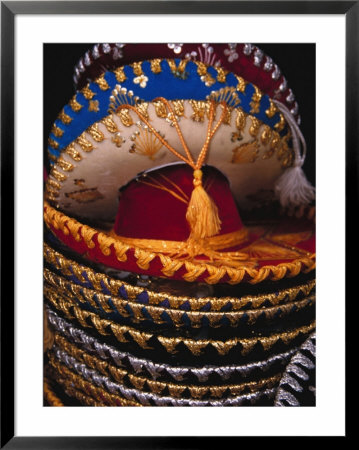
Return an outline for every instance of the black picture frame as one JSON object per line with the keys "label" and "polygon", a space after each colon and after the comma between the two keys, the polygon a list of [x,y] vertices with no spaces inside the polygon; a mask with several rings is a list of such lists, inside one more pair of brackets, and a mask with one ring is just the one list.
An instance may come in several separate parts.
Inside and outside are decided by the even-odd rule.
{"label": "black picture frame", "polygon": [[[15,436],[14,375],[14,301],[15,297],[14,284],[15,280],[14,267],[14,107],[15,16],[21,14],[201,14],[248,14],[315,14],[326,15],[330,14],[345,15],[346,25],[346,226],[347,235],[354,234],[354,221],[349,220],[350,209],[348,202],[357,205],[358,179],[358,162],[359,134],[357,133],[359,100],[359,1],[197,1],[127,1],[105,2],[25,1],[1,1],[1,196],[1,438],[0,447],[8,449],[66,449],[159,448],[196,448],[218,445],[228,445],[228,440],[238,438],[175,437],[47,437],[41,436],[35,437]],[[346,246],[346,264],[353,255],[354,248]],[[347,288],[349,280],[347,275]]]}

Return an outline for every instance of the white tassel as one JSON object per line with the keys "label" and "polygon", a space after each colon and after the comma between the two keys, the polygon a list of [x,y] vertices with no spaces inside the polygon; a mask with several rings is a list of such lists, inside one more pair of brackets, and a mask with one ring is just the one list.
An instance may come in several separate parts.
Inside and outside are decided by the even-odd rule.
{"label": "white tassel", "polygon": [[315,197],[315,189],[307,179],[302,169],[306,154],[306,142],[293,116],[290,112],[281,102],[274,100],[276,105],[285,118],[291,130],[293,144],[293,148],[295,156],[293,166],[289,168],[287,168],[277,181],[275,187],[275,193],[281,204],[284,208],[291,207],[297,207],[303,205],[308,205]]}

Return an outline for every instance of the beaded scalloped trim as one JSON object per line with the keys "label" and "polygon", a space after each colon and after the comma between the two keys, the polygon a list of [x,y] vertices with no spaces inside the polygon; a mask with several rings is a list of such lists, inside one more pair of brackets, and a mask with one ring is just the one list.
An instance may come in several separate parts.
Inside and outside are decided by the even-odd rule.
{"label": "beaded scalloped trim", "polygon": [[216,366],[210,365],[202,367],[184,366],[171,366],[167,364],[159,364],[146,359],[136,357],[127,352],[123,352],[112,346],[102,342],[61,317],[49,308],[47,308],[47,312],[49,321],[54,329],[63,336],[90,354],[95,355],[103,361],[107,361],[119,368],[125,368],[131,373],[149,376],[154,380],[170,378],[177,382],[184,381],[190,377],[195,377],[201,383],[207,382],[210,377],[214,375],[218,376],[223,380],[229,380],[231,377],[238,376],[245,378],[249,376],[256,371],[264,373],[272,367],[277,365],[282,366],[288,362],[291,357],[297,350],[297,348],[291,349],[286,352],[270,356],[265,360],[252,362],[242,365],[222,365]]}

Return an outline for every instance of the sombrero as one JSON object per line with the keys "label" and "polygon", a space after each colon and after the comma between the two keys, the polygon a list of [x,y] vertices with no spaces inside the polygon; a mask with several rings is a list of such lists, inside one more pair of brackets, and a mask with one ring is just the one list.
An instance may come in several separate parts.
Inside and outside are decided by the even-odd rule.
{"label": "sombrero", "polygon": [[[213,99],[217,94],[212,93],[212,100],[201,105],[202,111],[198,118],[198,104],[183,101],[177,113],[173,105],[164,96],[147,105],[118,104],[115,96],[111,101],[114,114],[109,118],[114,125],[112,131],[127,127],[127,132],[105,135],[97,123],[91,125],[91,130],[69,144],[54,166],[47,181],[48,199],[56,201],[57,209],[45,204],[45,221],[59,239],[80,253],[87,253],[89,258],[113,267],[138,272],[139,268],[146,273],[191,281],[203,279],[210,283],[226,282],[237,283],[245,279],[257,282],[269,277],[276,278],[313,269],[314,248],[310,224],[304,224],[302,231],[290,224],[285,231],[279,227],[279,234],[296,234],[296,242],[301,241],[297,253],[288,251],[284,258],[278,258],[278,247],[260,263],[253,261],[249,253],[239,251],[241,246],[247,248],[251,240],[239,217],[227,182],[221,173],[211,167],[203,168],[204,161],[222,170],[232,184],[237,198],[248,197],[253,185],[245,180],[260,179],[263,186],[273,185],[273,180],[279,177],[283,165],[290,165],[294,155],[288,146],[289,132],[281,139],[267,124],[263,126],[254,115],[248,122],[243,109],[228,106],[225,94],[220,103]],[[113,221],[115,201],[118,188],[128,184],[121,194],[115,228],[109,232],[97,230],[59,212],[58,207],[95,222]],[[295,201],[308,200],[312,194],[312,187],[294,193]],[[155,208],[154,221],[143,229],[143,212],[146,217]],[[262,162],[253,167],[254,173],[246,167],[238,174],[237,165],[247,166],[258,159]],[[276,168],[262,163],[271,159],[277,148]],[[233,146],[233,136],[237,139],[240,126],[242,130],[241,144]],[[75,165],[63,156],[66,152],[82,164]],[[221,272],[212,263],[214,253],[221,263]],[[132,183],[127,184],[135,174],[144,170],[144,174]],[[205,183],[209,183],[208,188],[216,198],[214,203],[207,194]],[[127,141],[131,142],[128,151],[118,149]],[[158,171],[150,168],[161,163],[166,166]],[[296,166],[289,172],[295,177],[300,167]],[[284,115],[280,115],[281,128],[285,129]],[[192,140],[191,151],[187,146],[186,137]],[[170,165],[181,159],[186,165]],[[62,145],[66,145],[68,137],[64,132]],[[288,172],[281,176],[288,185]],[[165,215],[173,222],[166,224],[163,219]],[[179,143],[184,148],[183,154],[177,150]],[[266,234],[268,230],[263,230],[255,240]],[[243,262],[235,264],[230,255]],[[209,257],[209,262],[197,258],[201,256]],[[284,205],[289,199],[281,193]],[[223,254],[226,247],[235,250]],[[195,176],[195,190],[191,184]],[[283,181],[277,190],[283,190]],[[190,106],[192,119],[188,119]],[[141,203],[141,208],[132,207]],[[218,203],[223,207],[218,211]]]}
{"label": "sombrero", "polygon": [[188,44],[134,44],[104,43],[95,45],[80,58],[74,69],[74,81],[76,89],[81,90],[89,80],[95,80],[105,70],[112,70],[120,66],[147,59],[161,58],[168,59],[178,58],[186,60],[194,60],[230,71],[254,82],[263,92],[285,104],[298,120],[298,104],[295,100],[295,97],[280,69],[276,63],[257,46],[250,44]]}
{"label": "sombrero", "polygon": [[[86,57],[86,67],[76,81],[80,89],[63,109],[51,130],[48,150],[52,167],[46,181],[45,203],[44,296],[51,330],[47,337],[47,359],[50,376],[66,395],[86,405],[151,406],[224,406],[252,404],[272,404],[283,373],[283,366],[314,329],[315,283],[315,226],[312,218],[280,215],[284,208],[307,207],[314,200],[314,191],[301,171],[307,147],[297,123],[297,108],[288,108],[292,95],[277,67],[259,49],[246,45],[229,47],[205,45],[196,50],[182,45],[164,46],[179,57],[149,50],[147,55],[136,54],[136,47],[124,58],[126,45],[97,45]],[[227,64],[219,63],[218,54],[227,56]],[[237,60],[244,68],[234,67]],[[198,288],[207,285],[200,295]]]}

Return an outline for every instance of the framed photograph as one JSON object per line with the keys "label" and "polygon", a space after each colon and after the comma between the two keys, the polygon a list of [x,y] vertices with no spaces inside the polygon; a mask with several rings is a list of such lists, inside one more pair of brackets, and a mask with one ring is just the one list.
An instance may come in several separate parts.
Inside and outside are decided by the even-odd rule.
{"label": "framed photograph", "polygon": [[2,208],[1,325],[1,448],[102,448],[135,447],[196,448],[218,440],[259,436],[346,436],[345,319],[345,267],[351,250],[344,243],[352,221],[345,221],[348,204],[357,188],[356,162],[358,107],[358,2],[173,2],[9,2],[1,2],[2,113],[1,118]]}

